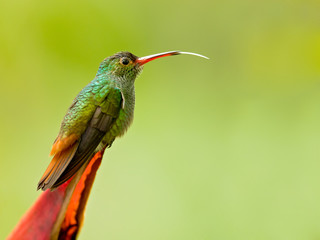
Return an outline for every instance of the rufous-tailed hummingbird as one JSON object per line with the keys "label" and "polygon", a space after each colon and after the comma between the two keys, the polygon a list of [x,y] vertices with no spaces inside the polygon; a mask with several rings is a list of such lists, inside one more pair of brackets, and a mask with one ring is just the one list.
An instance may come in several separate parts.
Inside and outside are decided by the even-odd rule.
{"label": "rufous-tailed hummingbird", "polygon": [[82,166],[87,165],[90,159],[99,151],[111,146],[116,137],[123,135],[133,120],[135,100],[135,94],[134,83],[136,78],[142,70],[145,63],[163,57],[184,54],[189,54],[207,58],[207,57],[194,53],[175,51],[171,51],[139,58],[129,52],[120,52],[103,60],[94,79],[79,93],[72,103],[62,122],[59,134],[54,143],[50,154],[53,158],[50,163],[38,184],[38,189],[44,190],[49,189],[53,190],[75,175]]}

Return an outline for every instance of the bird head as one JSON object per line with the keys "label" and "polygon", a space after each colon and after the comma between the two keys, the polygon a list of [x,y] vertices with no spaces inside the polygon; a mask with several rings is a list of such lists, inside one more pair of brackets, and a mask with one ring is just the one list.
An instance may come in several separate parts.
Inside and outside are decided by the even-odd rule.
{"label": "bird head", "polygon": [[144,64],[154,60],[162,57],[178,55],[182,54],[186,54],[195,55],[201,57],[208,58],[202,55],[194,53],[187,52],[173,51],[168,52],[160,53],[143,57],[138,57],[129,52],[120,52],[113,55],[105,59],[101,64],[98,73],[106,73],[110,74],[119,79],[127,81],[134,81],[139,74],[143,69]]}

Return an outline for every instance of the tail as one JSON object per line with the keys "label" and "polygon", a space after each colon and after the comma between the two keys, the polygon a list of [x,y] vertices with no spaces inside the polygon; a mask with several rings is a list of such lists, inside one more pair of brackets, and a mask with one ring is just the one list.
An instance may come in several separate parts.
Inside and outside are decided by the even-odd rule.
{"label": "tail", "polygon": [[[71,145],[66,147],[61,151],[56,153],[50,163],[45,172],[41,178],[38,184],[37,190],[41,189],[44,191],[47,189],[53,189],[59,186],[71,178],[75,172],[71,175],[68,176],[68,178],[63,178],[64,181],[60,181],[60,184],[56,184],[57,180],[64,176],[65,175],[65,171],[68,166],[74,157],[75,154],[79,145],[78,141],[73,142]],[[82,165],[81,165],[75,170],[79,170]],[[53,147],[54,148],[57,143],[55,143]],[[58,143],[60,142],[59,140]]]}
{"label": "tail", "polygon": [[79,232],[83,221],[83,216],[86,204],[95,178],[96,173],[100,165],[104,151],[100,151],[92,158],[87,166],[80,169],[74,177],[60,186],[54,191],[49,190],[42,192],[40,196],[31,208],[25,214],[8,237],[7,240],[14,240],[18,239],[27,240],[49,240],[63,239],[68,240],[75,239]]}

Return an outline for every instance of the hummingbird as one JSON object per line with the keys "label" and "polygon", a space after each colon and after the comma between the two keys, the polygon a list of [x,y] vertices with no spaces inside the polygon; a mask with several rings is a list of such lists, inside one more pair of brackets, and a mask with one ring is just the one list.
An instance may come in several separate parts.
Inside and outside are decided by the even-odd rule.
{"label": "hummingbird", "polygon": [[45,190],[49,189],[53,190],[74,176],[81,167],[88,164],[93,156],[98,152],[110,147],[116,138],[123,135],[133,121],[135,102],[135,89],[134,84],[137,77],[142,71],[145,64],[158,58],[183,54],[194,55],[209,59],[202,55],[194,53],[177,51],[171,51],[142,57],[138,57],[129,52],[120,52],[104,59],[101,63],[94,79],[85,87],[80,92],[73,101],[66,114],[61,124],[59,133],[52,147],[50,154],[53,158],[40,180],[37,189]]}

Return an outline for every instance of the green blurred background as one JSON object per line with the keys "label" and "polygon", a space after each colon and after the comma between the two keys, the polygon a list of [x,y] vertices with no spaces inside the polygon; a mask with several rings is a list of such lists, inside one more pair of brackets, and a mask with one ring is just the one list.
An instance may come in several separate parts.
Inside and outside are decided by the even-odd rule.
{"label": "green blurred background", "polygon": [[94,77],[101,60],[123,49],[140,56],[171,50],[191,51],[210,56],[210,61],[192,56],[180,56],[160,59],[146,65],[144,72],[136,81],[136,107],[134,124],[123,138],[117,140],[106,153],[87,206],[85,223],[78,239],[156,239],[179,239],[290,240],[320,239],[320,24],[320,1],[265,1],[235,0],[219,1],[201,0],[194,2],[172,0],[152,1],[28,1],[2,1],[0,3],[0,99],[1,105],[0,134],[0,239],[5,238],[23,214],[39,195],[35,187],[50,160],[48,154],[59,129],[60,123],[73,98]]}

